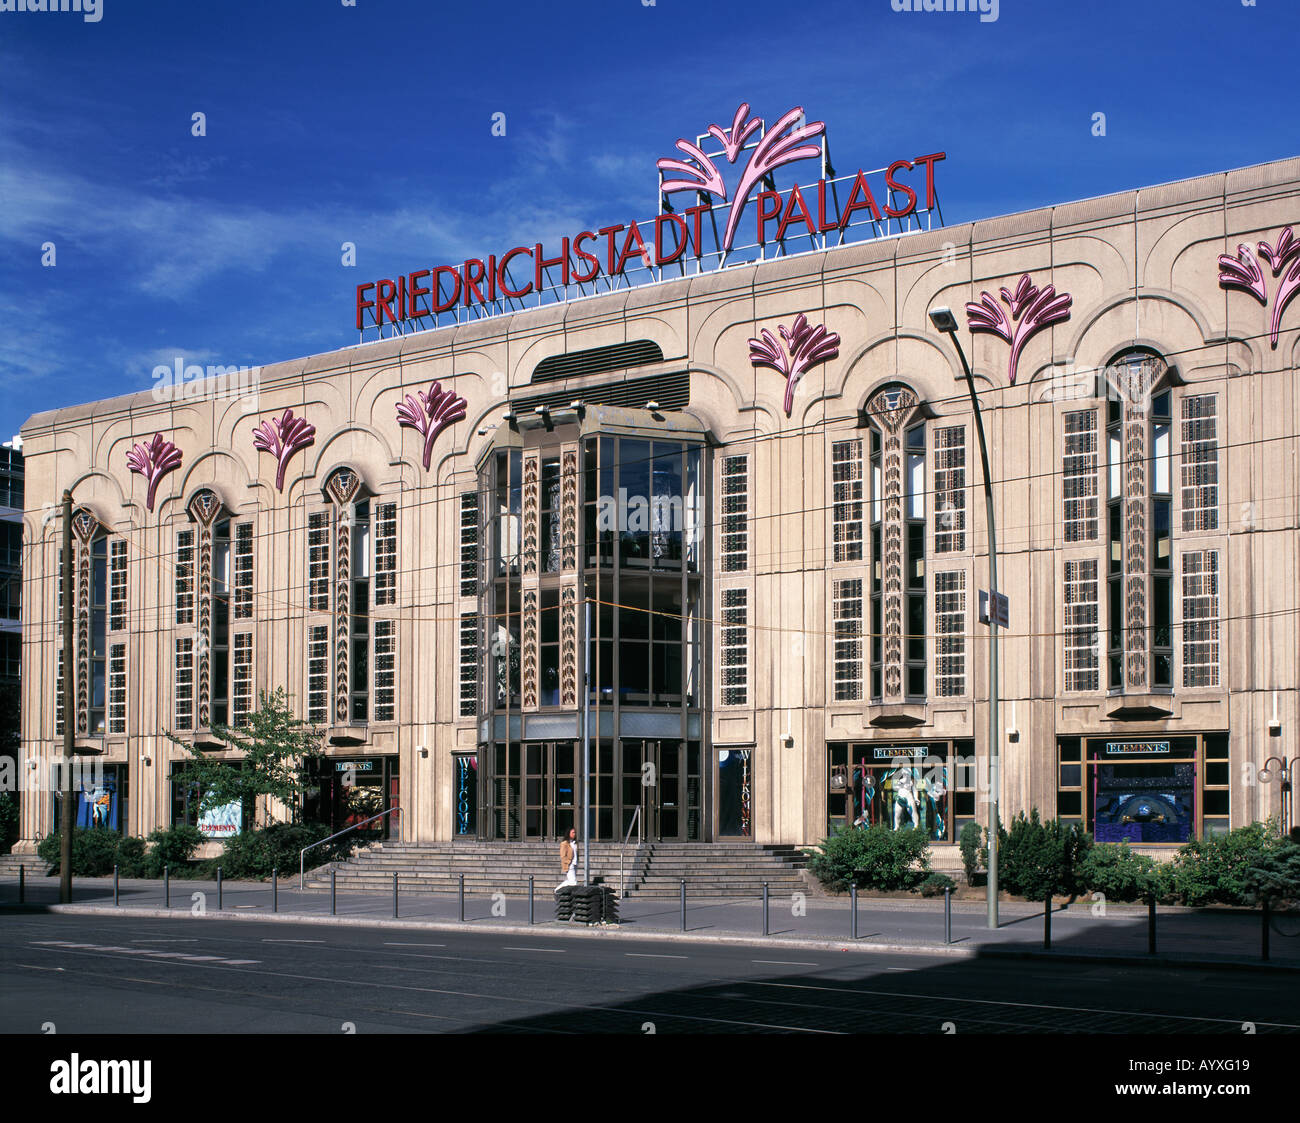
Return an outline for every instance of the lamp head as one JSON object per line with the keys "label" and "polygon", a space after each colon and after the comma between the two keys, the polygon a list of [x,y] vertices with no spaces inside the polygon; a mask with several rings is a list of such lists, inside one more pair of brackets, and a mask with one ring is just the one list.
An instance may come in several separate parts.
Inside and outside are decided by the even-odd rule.
{"label": "lamp head", "polygon": [[929,317],[935,329],[943,333],[954,334],[958,329],[958,322],[951,309],[945,306],[940,306],[930,310]]}

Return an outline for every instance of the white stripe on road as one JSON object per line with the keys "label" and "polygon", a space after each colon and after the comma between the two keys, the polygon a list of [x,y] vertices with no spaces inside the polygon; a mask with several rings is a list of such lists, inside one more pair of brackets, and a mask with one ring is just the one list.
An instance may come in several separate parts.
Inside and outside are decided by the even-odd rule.
{"label": "white stripe on road", "polygon": [[758,964],[781,965],[818,966],[820,965],[812,962],[800,961],[782,961],[760,960],[756,959],[751,961]]}
{"label": "white stripe on road", "polygon": [[501,949],[506,950],[558,954],[566,954],[565,949],[552,949],[532,947],[518,947],[506,946]]}
{"label": "white stripe on road", "polygon": [[154,960],[168,959],[188,963],[206,963],[213,962],[225,965],[248,965],[260,963],[261,961],[242,959],[229,959],[222,957],[206,955],[196,955],[180,952],[165,952],[147,948],[132,948],[114,945],[102,945],[62,941],[33,941],[31,945],[55,950],[81,950],[112,953],[135,956],[146,956]]}
{"label": "white stripe on road", "polygon": [[654,958],[671,959],[686,959],[689,957],[682,955],[664,955],[645,953],[624,953],[628,957]]}
{"label": "white stripe on road", "polygon": [[263,938],[261,942],[268,943],[303,944],[324,944],[326,941],[319,939],[279,939]]}
{"label": "white stripe on road", "polygon": [[385,941],[383,946],[414,947],[433,947],[440,948],[448,946],[440,943],[394,942]]}

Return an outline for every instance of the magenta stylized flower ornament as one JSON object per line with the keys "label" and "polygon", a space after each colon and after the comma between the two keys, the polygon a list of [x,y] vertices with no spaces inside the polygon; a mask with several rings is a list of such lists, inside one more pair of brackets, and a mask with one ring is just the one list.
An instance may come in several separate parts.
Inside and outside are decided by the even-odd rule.
{"label": "magenta stylized flower ornament", "polygon": [[466,418],[467,400],[450,390],[443,390],[439,381],[434,381],[427,394],[418,390],[416,396],[408,395],[396,405],[396,418],[399,426],[414,428],[424,436],[423,468],[427,471],[430,465],[432,449],[437,437],[443,430],[454,422]]}
{"label": "magenta stylized flower ornament", "polygon": [[1008,368],[1009,382],[1014,386],[1020,354],[1030,338],[1045,327],[1069,319],[1072,297],[1068,294],[1057,294],[1053,285],[1049,284],[1040,289],[1032,283],[1028,274],[1023,274],[1013,294],[1005,286],[1000,289],[1001,300],[1010,310],[1010,316],[988,291],[982,291],[980,302],[967,302],[968,327],[973,332],[994,333],[1011,345]]}
{"label": "magenta stylized flower ornament", "polygon": [[783,410],[788,418],[791,414],[795,387],[805,373],[815,365],[837,357],[840,338],[838,334],[828,332],[824,325],[810,326],[804,313],[799,313],[790,329],[781,324],[778,330],[785,343],[784,347],[768,329],[762,329],[760,338],[751,338],[749,342],[751,363],[756,366],[769,366],[784,375],[787,379]]}
{"label": "magenta stylized flower ornament", "polygon": [[[803,159],[820,155],[820,146],[804,143],[824,132],[825,124],[820,121],[796,125],[804,116],[802,107],[795,107],[785,114],[760,140],[751,153],[732,200],[731,210],[723,239],[723,249],[731,249],[736,228],[751,193],[763,179],[778,167]],[[692,142],[680,138],[675,145],[690,159],[684,160],[665,158],[656,163],[661,171],[685,177],[663,181],[662,191],[666,194],[682,190],[695,190],[713,195],[724,202],[728,199],[725,183],[716,162]],[[730,129],[725,131],[715,122],[706,131],[720,141],[728,164],[735,164],[749,138],[763,127],[762,118],[748,119],[750,105],[743,102],[736,112]]]}
{"label": "magenta stylized flower ornament", "polygon": [[257,449],[270,453],[276,457],[278,467],[276,479],[277,491],[283,492],[284,477],[288,462],[296,452],[312,444],[317,430],[303,418],[295,418],[292,409],[286,408],[282,416],[264,422],[254,430],[253,442]]}
{"label": "magenta stylized flower ornament", "polygon": [[181,466],[183,458],[181,452],[175,444],[165,439],[161,433],[156,433],[149,445],[137,443],[125,454],[129,470],[145,477],[147,484],[147,510],[153,512],[157,486],[164,476]]}
{"label": "magenta stylized flower ornament", "polygon": [[[1300,240],[1295,237],[1291,227],[1286,227],[1280,233],[1275,247],[1264,240],[1258,243],[1259,256],[1268,264],[1275,279],[1281,277],[1281,282],[1275,294],[1273,312],[1270,324],[1270,346],[1276,348],[1280,331],[1281,318],[1286,308],[1300,290]],[[1251,294],[1262,306],[1267,304],[1267,282],[1251,249],[1244,244],[1238,246],[1237,256],[1223,255],[1219,257],[1220,272],[1219,283],[1223,288],[1236,288]]]}

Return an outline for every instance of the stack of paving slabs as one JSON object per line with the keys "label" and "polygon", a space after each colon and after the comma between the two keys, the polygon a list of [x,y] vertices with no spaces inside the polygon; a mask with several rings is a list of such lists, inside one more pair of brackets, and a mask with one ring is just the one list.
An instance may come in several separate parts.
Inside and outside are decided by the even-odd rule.
{"label": "stack of paving slabs", "polygon": [[599,887],[601,891],[601,908],[602,922],[608,924],[615,924],[619,923],[618,911],[619,897],[612,886],[603,885]]}
{"label": "stack of paving slabs", "polygon": [[570,920],[573,916],[574,908],[574,895],[579,887],[566,885],[559,888],[556,892],[556,919],[562,921]]}
{"label": "stack of paving slabs", "polygon": [[573,891],[572,919],[576,922],[590,925],[601,922],[603,917],[603,906],[604,886],[577,886]]}

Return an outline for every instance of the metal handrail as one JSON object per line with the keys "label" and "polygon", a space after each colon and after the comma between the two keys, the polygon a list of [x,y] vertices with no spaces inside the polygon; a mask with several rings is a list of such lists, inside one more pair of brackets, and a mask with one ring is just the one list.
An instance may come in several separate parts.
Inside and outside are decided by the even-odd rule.
{"label": "metal handrail", "polygon": [[300,891],[304,890],[305,853],[309,850],[322,845],[378,819],[390,814],[401,814],[402,807],[398,806],[370,817],[307,847],[303,848],[300,852]]}
{"label": "metal handrail", "polygon": [[632,831],[633,827],[637,827],[638,839],[638,849],[643,843],[643,834],[641,828],[641,808],[639,804],[635,809],[633,819],[620,846],[620,889],[619,896],[620,900],[625,896],[624,880],[624,859],[625,847]]}

